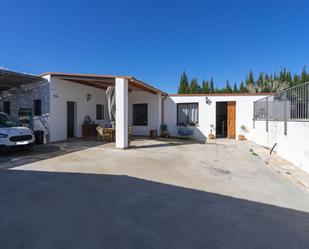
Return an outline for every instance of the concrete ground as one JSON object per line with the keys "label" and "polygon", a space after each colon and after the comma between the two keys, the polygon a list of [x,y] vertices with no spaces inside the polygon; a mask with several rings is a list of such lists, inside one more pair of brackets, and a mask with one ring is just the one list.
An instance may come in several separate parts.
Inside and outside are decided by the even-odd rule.
{"label": "concrete ground", "polygon": [[70,140],[54,143],[41,145],[37,145],[30,149],[16,150],[4,151],[0,151],[0,169],[7,169],[39,161],[51,158],[82,150],[96,146],[103,144],[96,139],[91,139],[87,140],[83,139],[75,138]]}
{"label": "concrete ground", "polygon": [[7,170],[0,170],[0,248],[178,248],[309,248],[309,196],[307,188],[293,178],[287,177],[276,170],[281,161],[274,155],[267,159],[265,149],[247,141],[220,140],[206,145],[178,140],[157,141],[139,139],[132,142],[131,148],[126,150],[116,150],[113,144],[105,144],[23,165]]}

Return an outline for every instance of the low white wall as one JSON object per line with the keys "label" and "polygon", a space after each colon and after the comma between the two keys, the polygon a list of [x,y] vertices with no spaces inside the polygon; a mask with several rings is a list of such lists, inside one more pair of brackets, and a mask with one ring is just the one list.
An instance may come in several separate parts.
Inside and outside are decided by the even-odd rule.
{"label": "low white wall", "polygon": [[[194,132],[194,137],[198,140],[202,141],[207,137],[210,132],[210,125],[212,124],[216,127],[216,102],[236,101],[236,138],[240,133],[240,126],[244,125],[248,128],[248,132],[246,133],[246,137],[250,140],[253,124],[253,102],[266,96],[263,95],[248,95],[242,96],[238,95],[231,95],[217,96],[211,95],[185,96],[169,96],[164,102],[164,123],[168,125],[168,130],[171,136],[178,136],[177,131],[178,131],[177,122],[177,103],[199,103],[199,124],[195,127]],[[211,101],[210,105],[206,104],[205,100],[206,96]],[[213,134],[217,133],[214,130]]]}
{"label": "low white wall", "polygon": [[[94,122],[103,126],[107,123],[110,123],[108,114],[107,99],[106,95],[105,90],[100,89],[93,87],[51,77],[50,82],[50,141],[52,142],[59,141],[67,139],[67,102],[71,101],[76,103],[75,137],[82,137],[82,125],[84,122],[85,115],[89,115]],[[96,120],[96,105],[100,104],[104,105],[104,120]],[[91,99],[87,102],[87,94],[91,94]]]}
{"label": "low white wall", "polygon": [[261,145],[266,146],[270,148],[274,146],[275,143],[277,143],[275,150],[279,156],[287,160],[306,171],[309,172],[309,122],[287,122],[287,135],[284,135],[284,121],[269,121],[268,126],[268,133],[266,130],[266,121],[255,121],[255,129],[253,129],[251,140]]}
{"label": "low white wall", "polygon": [[[143,91],[132,91],[130,92],[129,93],[129,125],[132,126],[132,134],[135,135],[149,136],[151,128],[152,129],[156,129],[159,136],[161,121],[161,98],[162,98],[160,94],[153,94]],[[133,104],[148,104],[148,125],[146,126],[133,126]]]}

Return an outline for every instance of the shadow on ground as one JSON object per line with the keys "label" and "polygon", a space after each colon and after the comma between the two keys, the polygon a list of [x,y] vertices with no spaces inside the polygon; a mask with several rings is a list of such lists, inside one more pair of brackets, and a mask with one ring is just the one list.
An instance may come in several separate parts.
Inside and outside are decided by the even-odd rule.
{"label": "shadow on ground", "polygon": [[66,141],[48,144],[41,145],[37,145],[32,148],[28,150],[18,150],[4,151],[0,152],[0,169],[7,169],[39,161],[59,156],[78,151],[83,150],[103,144],[104,143],[95,139],[91,139],[87,140],[74,138]]}
{"label": "shadow on ground", "polygon": [[125,176],[84,174],[36,172],[30,171],[0,170],[0,249],[13,248],[56,248],[60,249],[75,248],[130,248],[134,249],[143,248],[166,248],[170,249],[209,248],[235,249],[244,248],[289,248],[309,248],[309,214],[304,212],[259,203],[231,197],[200,191],[163,184]]}

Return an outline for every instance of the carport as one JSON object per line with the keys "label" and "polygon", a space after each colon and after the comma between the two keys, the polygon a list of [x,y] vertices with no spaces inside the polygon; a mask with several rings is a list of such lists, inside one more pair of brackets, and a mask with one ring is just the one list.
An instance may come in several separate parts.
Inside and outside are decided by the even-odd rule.
{"label": "carport", "polygon": [[6,99],[12,94],[8,91],[11,91],[15,89],[21,88],[25,85],[37,83],[37,82],[42,81],[41,77],[29,74],[22,73],[10,71],[8,70],[0,69],[0,109],[8,114],[10,114],[11,107],[11,103]]}

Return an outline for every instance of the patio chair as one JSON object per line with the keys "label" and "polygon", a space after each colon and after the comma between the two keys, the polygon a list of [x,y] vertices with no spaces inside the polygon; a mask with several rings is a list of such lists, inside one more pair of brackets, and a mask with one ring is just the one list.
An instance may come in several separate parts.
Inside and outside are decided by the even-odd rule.
{"label": "patio chair", "polygon": [[161,124],[160,128],[161,134],[160,135],[161,137],[165,137],[168,138],[169,137],[169,133],[167,127],[167,125],[165,124]]}
{"label": "patio chair", "polygon": [[105,139],[108,140],[109,138],[109,134],[104,130],[106,129],[100,126],[97,126],[96,128],[98,135],[98,139],[104,141]]}

